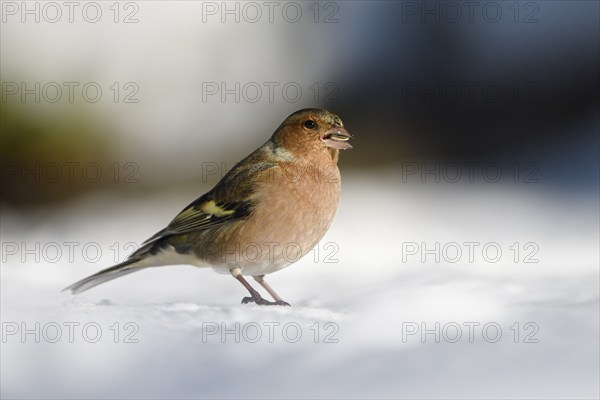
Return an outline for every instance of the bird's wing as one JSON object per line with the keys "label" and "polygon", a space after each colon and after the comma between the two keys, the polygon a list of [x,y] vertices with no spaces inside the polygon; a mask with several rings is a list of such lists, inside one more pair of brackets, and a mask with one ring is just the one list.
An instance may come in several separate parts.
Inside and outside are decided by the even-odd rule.
{"label": "bird's wing", "polygon": [[211,198],[211,193],[208,193],[196,200],[185,208],[169,223],[167,227],[158,232],[150,238],[145,241],[144,244],[166,236],[177,235],[202,230],[220,225],[232,221],[241,219],[249,215],[251,208],[251,203],[242,201],[238,202],[220,203]]}
{"label": "bird's wing", "polygon": [[252,194],[256,189],[260,180],[264,177],[264,173],[276,165],[271,163],[261,163],[257,166],[253,158],[257,155],[253,154],[232,168],[213,189],[190,204],[179,213],[166,227],[144,242],[146,244],[167,236],[178,235],[195,231],[199,231],[228,223],[245,218],[251,213],[254,205],[250,199]]}

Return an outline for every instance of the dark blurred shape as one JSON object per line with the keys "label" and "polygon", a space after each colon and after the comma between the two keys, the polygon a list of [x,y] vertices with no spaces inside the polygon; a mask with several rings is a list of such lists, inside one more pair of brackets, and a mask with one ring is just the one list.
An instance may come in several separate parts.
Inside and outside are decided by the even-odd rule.
{"label": "dark blurred shape", "polygon": [[49,107],[42,110],[39,105],[6,101],[0,107],[0,145],[1,181],[0,202],[17,207],[52,203],[67,200],[87,192],[98,189],[113,181],[109,152],[115,146],[103,124],[86,111],[76,106],[66,107]]}
{"label": "dark blurred shape", "polygon": [[[342,73],[344,79],[340,81],[342,95],[337,110],[355,134],[356,152],[343,155],[349,164],[376,165],[399,163],[408,160],[424,160],[506,161],[518,159],[542,163],[546,160],[551,163],[562,160],[566,164],[573,161],[585,169],[597,167],[600,51],[599,27],[600,2],[541,1],[537,2],[476,2],[471,22],[464,3],[451,3],[452,8],[462,10],[462,16],[455,21],[443,12],[449,3],[441,2],[384,2],[385,6],[368,8],[362,3],[344,3],[345,15],[355,34],[348,28],[344,41],[352,46],[341,44],[340,60],[352,66]],[[501,17],[493,20],[481,14],[486,7],[501,9]],[[572,170],[572,175],[588,171]],[[589,161],[582,166],[582,156]]]}

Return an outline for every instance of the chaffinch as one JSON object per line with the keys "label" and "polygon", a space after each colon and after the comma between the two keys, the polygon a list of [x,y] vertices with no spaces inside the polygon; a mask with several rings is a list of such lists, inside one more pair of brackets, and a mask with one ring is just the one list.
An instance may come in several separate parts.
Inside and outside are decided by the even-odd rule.
{"label": "chaffinch", "polygon": [[[323,109],[303,109],[288,116],[267,142],[237,164],[208,192],[187,206],[163,229],[147,240],[125,261],[81,280],[64,289],[76,294],[108,281],[149,267],[180,264],[189,264],[201,267],[210,266],[218,272],[229,273],[244,285],[252,296],[243,298],[242,303],[254,302],[259,305],[288,305],[264,280],[265,275],[287,267],[308,253],[326,233],[335,215],[340,193],[340,174],[337,165],[339,150],[353,148],[348,142],[351,137],[338,116]],[[251,275],[272,297],[275,302],[264,300],[242,275]]]}

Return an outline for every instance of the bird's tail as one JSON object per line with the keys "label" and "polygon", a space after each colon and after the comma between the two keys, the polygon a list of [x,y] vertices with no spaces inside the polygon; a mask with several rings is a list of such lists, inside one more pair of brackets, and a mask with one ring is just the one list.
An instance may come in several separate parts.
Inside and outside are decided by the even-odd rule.
{"label": "bird's tail", "polygon": [[70,290],[73,294],[77,294],[106,282],[134,272],[144,269],[145,266],[135,265],[141,260],[138,258],[133,258],[111,267],[105,269],[74,283],[71,285],[63,289],[62,291],[66,291]]}

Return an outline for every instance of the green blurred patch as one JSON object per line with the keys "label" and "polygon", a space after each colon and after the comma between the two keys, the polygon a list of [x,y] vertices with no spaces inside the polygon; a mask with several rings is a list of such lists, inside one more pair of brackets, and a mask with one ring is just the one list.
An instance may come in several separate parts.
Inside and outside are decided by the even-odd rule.
{"label": "green blurred patch", "polygon": [[116,157],[110,157],[111,149],[115,149],[113,136],[109,134],[110,130],[101,120],[99,115],[95,115],[89,110],[75,104],[63,105],[24,104],[17,99],[4,101],[0,105],[0,144],[1,182],[0,201],[15,206],[34,206],[65,201],[85,193],[100,189],[112,182],[111,165],[115,163]]}

